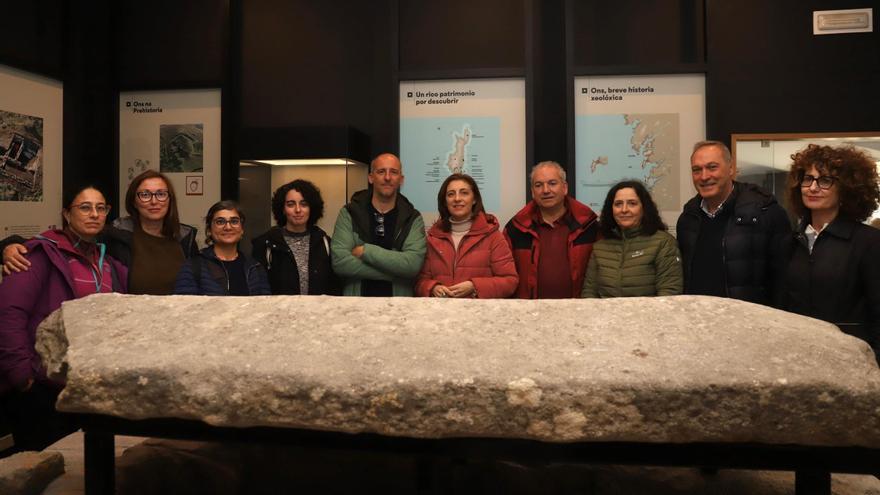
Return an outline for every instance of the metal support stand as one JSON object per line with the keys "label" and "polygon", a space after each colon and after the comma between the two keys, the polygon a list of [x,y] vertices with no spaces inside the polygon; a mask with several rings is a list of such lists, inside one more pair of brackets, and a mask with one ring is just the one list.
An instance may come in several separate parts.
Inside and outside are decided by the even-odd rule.
{"label": "metal support stand", "polygon": [[810,470],[797,470],[795,474],[795,491],[796,495],[831,495],[831,473],[826,471]]}
{"label": "metal support stand", "polygon": [[87,430],[84,435],[85,491],[86,495],[109,495],[115,493],[115,439],[113,434],[101,432],[91,432]]}

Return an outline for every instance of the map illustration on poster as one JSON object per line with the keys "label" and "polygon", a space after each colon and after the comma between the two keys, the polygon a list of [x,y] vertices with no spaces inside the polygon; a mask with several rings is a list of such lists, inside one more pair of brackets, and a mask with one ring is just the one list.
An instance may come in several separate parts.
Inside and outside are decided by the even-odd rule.
{"label": "map illustration on poster", "polygon": [[433,118],[401,120],[401,155],[411,170],[413,165],[421,170],[420,178],[407,184],[406,194],[416,197],[432,198],[432,208],[436,209],[435,197],[438,189],[447,176],[453,173],[464,173],[472,176],[480,189],[485,206],[496,212],[500,206],[499,188],[497,182],[500,175],[500,126],[498,117],[471,117],[467,118]]}
{"label": "map illustration on poster", "polygon": [[42,178],[43,118],[0,110],[0,201],[41,201],[43,197]]}
{"label": "map illustration on poster", "polygon": [[57,227],[61,224],[62,183],[63,169],[62,159],[63,129],[63,87],[62,82],[0,64],[0,128],[0,239],[15,234],[27,238]]}
{"label": "map illustration on poster", "polygon": [[705,103],[703,75],[661,75],[657,76],[609,76],[577,78],[575,82],[575,113],[576,197],[596,211],[600,211],[609,188],[621,180],[640,180],[649,188],[660,211],[677,212],[691,191],[688,170],[683,165],[688,159],[691,145],[705,137]]}
{"label": "map illustration on poster", "polygon": [[485,208],[505,222],[525,203],[523,185],[525,166],[525,114],[524,83],[522,79],[484,79],[480,80],[409,81],[400,83],[400,153],[405,179],[401,192],[422,212],[428,225],[437,217],[436,196],[442,183],[451,173],[464,173],[473,177],[479,188]]}

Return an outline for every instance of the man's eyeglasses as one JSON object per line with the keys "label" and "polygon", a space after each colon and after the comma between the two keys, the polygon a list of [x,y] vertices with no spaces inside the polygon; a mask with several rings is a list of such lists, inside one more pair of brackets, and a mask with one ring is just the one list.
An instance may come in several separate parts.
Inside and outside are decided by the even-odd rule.
{"label": "man's eyeglasses", "polygon": [[159,202],[163,202],[167,201],[170,195],[168,190],[159,190],[152,192],[147,190],[137,191],[136,195],[140,201],[145,203],[150,202],[153,197]]}
{"label": "man's eyeglasses", "polygon": [[379,213],[374,213],[374,217],[377,223],[377,224],[374,230],[374,234],[378,237],[384,237],[385,233],[384,215]]}
{"label": "man's eyeglasses", "polygon": [[811,175],[807,174],[802,177],[800,183],[801,187],[810,188],[815,180],[817,184],[820,189],[830,189],[838,178],[833,176],[826,176],[815,177]]}
{"label": "man's eyeglasses", "polygon": [[71,208],[77,209],[81,214],[86,215],[90,214],[93,210],[100,216],[106,216],[109,212],[111,210],[111,206],[106,204],[101,203],[94,205],[91,203],[85,202],[77,205],[72,205]]}
{"label": "man's eyeglasses", "polygon": [[239,217],[232,217],[228,218],[222,217],[218,217],[213,220],[213,224],[218,227],[223,228],[228,224],[233,227],[238,227],[243,223]]}

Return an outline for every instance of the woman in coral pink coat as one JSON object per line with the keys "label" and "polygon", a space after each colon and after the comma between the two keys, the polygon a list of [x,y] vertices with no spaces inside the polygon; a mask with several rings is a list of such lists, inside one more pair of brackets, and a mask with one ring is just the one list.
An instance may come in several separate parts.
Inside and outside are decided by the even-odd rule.
{"label": "woman in coral pink coat", "polygon": [[495,217],[485,213],[479,189],[473,178],[465,174],[452,174],[445,180],[438,193],[438,206],[440,217],[428,231],[426,258],[415,287],[416,295],[423,297],[486,298],[504,298],[513,294],[518,284],[518,278],[510,249],[499,229],[499,223]]}

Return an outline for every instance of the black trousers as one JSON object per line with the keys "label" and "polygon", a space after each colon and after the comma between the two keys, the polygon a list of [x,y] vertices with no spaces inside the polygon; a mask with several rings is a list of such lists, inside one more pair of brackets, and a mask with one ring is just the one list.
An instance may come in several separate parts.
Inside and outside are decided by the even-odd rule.
{"label": "black trousers", "polygon": [[10,392],[2,398],[2,409],[13,435],[14,443],[13,452],[30,451],[39,451],[77,430],[78,426],[70,416],[56,412],[55,405],[59,390],[35,382],[29,390],[23,392],[19,391]]}

